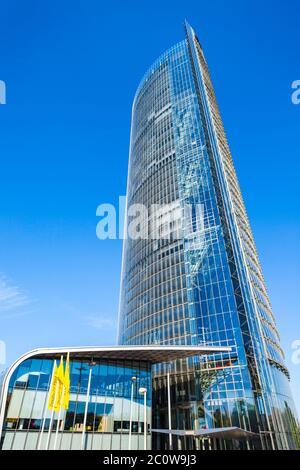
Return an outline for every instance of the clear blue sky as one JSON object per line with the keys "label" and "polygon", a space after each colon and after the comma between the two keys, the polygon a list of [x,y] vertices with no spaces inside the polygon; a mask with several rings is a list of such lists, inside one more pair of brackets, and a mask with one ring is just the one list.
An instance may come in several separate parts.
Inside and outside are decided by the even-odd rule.
{"label": "clear blue sky", "polygon": [[295,398],[300,409],[300,367],[291,363],[291,342],[300,338],[299,300],[300,296],[299,138],[300,106],[291,105],[291,82],[300,78],[299,61],[299,4],[296,0],[192,1],[69,1],[9,0],[0,4],[1,25],[0,36],[0,79],[7,83],[7,104],[0,107],[1,165],[0,180],[0,339],[6,341],[8,363],[26,350],[39,346],[111,344],[115,342],[121,258],[121,241],[98,241],[95,234],[97,205],[105,202],[116,203],[119,195],[125,195],[132,98],[142,75],[159,54],[184,37],[182,22],[186,17],[196,30],[206,53],[240,182],[289,365],[292,373]]}

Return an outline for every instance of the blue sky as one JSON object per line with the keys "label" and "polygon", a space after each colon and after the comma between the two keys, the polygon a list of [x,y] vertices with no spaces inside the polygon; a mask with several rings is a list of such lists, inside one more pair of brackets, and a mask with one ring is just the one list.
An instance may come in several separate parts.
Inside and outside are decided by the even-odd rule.
{"label": "blue sky", "polygon": [[292,383],[297,404],[300,410],[300,366],[291,363],[291,342],[300,338],[299,298],[300,286],[299,149],[300,106],[291,104],[291,83],[299,78],[299,3],[293,0],[285,3],[279,0],[225,1],[104,1],[1,1],[0,58],[0,78],[7,84],[7,104],[0,107],[1,164],[0,187],[0,339],[6,342],[8,363],[27,350],[40,346],[114,344],[115,340],[121,263],[121,241],[101,241],[96,238],[96,206],[105,202],[116,204],[119,196],[125,194],[126,186],[131,107],[134,92],[143,74],[161,52],[184,37],[182,22],[186,17],[197,32],[207,57],[232,152],[286,354],[293,379]]}

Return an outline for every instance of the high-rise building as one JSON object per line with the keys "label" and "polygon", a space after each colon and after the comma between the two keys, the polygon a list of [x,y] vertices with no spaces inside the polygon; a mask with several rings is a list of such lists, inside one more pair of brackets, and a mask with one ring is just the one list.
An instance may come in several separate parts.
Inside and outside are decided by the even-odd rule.
{"label": "high-rise building", "polygon": [[[127,223],[136,212],[136,203],[147,207],[149,217],[140,219],[140,236],[129,236],[124,240],[118,339],[120,344],[177,344],[194,345],[207,344],[232,347],[232,352],[173,362],[170,366],[171,376],[172,422],[173,437],[158,433],[153,448],[205,448],[210,445],[209,440],[196,440],[181,430],[214,429],[218,448],[233,448],[294,449],[299,447],[296,415],[289,384],[289,375],[256,249],[223,126],[203,50],[193,29],[185,23],[186,38],[162,54],[149,69],[138,87],[133,104],[127,196]],[[167,429],[166,369],[162,366],[156,368],[154,380],[153,428]],[[222,439],[222,428],[236,426],[257,434],[255,439],[245,442]]]}

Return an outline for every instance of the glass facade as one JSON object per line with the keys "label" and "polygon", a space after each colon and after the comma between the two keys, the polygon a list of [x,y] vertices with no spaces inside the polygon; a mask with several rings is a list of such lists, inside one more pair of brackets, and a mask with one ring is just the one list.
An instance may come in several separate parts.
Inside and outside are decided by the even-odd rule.
{"label": "glass facade", "polygon": [[[84,448],[88,450],[98,449],[109,450],[128,450],[129,440],[130,416],[132,425],[131,449],[144,449],[144,396],[139,393],[139,387],[147,388],[146,414],[147,418],[147,448],[151,449],[151,364],[145,361],[109,360],[96,359],[92,366],[88,359],[70,358],[70,400],[68,409],[55,414],[51,425],[51,412],[47,406],[54,361],[53,357],[48,355],[26,359],[14,371],[9,381],[1,444],[2,450],[27,449],[47,449],[48,432],[51,427],[48,449],[53,450],[57,426],[58,430],[56,449],[77,450],[82,448],[82,435],[85,430]],[[86,420],[84,418],[86,407],[90,367],[92,371],[88,400]],[[137,380],[131,381],[134,376]]]}
{"label": "glass facade", "polygon": [[[151,237],[151,229],[148,237],[128,238],[124,240],[119,323],[119,344],[170,344],[230,346],[233,352],[180,361],[171,364],[172,412],[172,429],[195,429],[237,426],[257,434],[258,438],[251,443],[238,443],[241,448],[286,449],[299,448],[299,436],[297,432],[297,419],[289,385],[289,377],[255,245],[202,48],[192,28],[186,23],[186,38],[163,54],[149,69],[137,90],[133,105],[127,196],[127,220],[130,221],[130,207],[134,204],[142,204],[147,207],[151,218],[153,205],[168,205],[160,210],[160,235],[165,232],[169,236]],[[153,381],[153,428],[167,428],[166,383],[166,366],[157,366]],[[173,437],[173,448],[199,448],[199,442],[192,438]],[[184,210],[187,204],[194,215],[198,206],[203,210],[201,227],[196,222],[193,214],[191,222],[185,218]],[[156,448],[168,448],[168,437],[159,436],[153,440]],[[237,443],[219,441],[221,448],[233,448]],[[171,221],[166,217],[167,212],[172,214]]]}

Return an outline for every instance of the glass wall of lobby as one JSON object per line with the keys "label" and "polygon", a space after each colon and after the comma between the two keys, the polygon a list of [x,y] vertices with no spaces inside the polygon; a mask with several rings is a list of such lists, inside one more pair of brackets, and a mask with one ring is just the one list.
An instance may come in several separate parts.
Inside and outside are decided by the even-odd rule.
{"label": "glass wall of lobby", "polygon": [[[254,407],[253,400],[245,396],[242,386],[236,387],[233,376],[241,373],[233,358],[227,360],[219,358],[215,355],[214,359],[205,357],[203,362],[194,364],[194,369],[189,368],[186,364],[178,362],[174,367],[169,367],[170,379],[170,386],[166,376],[167,370],[163,368],[157,368],[153,381],[153,389],[152,428],[163,432],[152,432],[152,447],[158,450],[208,450],[216,449],[223,450],[261,449],[261,445],[254,415]],[[170,398],[171,426],[169,426],[168,393],[170,389]],[[163,431],[168,427],[172,428],[172,438]]]}
{"label": "glass wall of lobby", "polygon": [[[47,406],[54,359],[31,358],[24,361],[17,368],[10,379],[2,441],[2,449],[46,449],[49,434],[49,449],[53,450],[57,426],[58,426],[57,442],[56,449],[82,449],[82,434],[84,433],[84,449],[128,450],[129,446],[130,422],[132,431],[131,444],[131,449],[144,449],[144,396],[138,392],[141,387],[150,392],[146,394],[147,426],[147,448],[151,449],[151,366],[148,362],[122,360],[118,361],[106,360],[98,360],[92,366],[88,360],[70,360],[70,367],[70,401],[68,409],[54,414],[50,435],[51,412]],[[84,420],[88,388],[89,374],[92,367],[90,388],[85,427]],[[136,380],[131,379],[136,376]]]}

